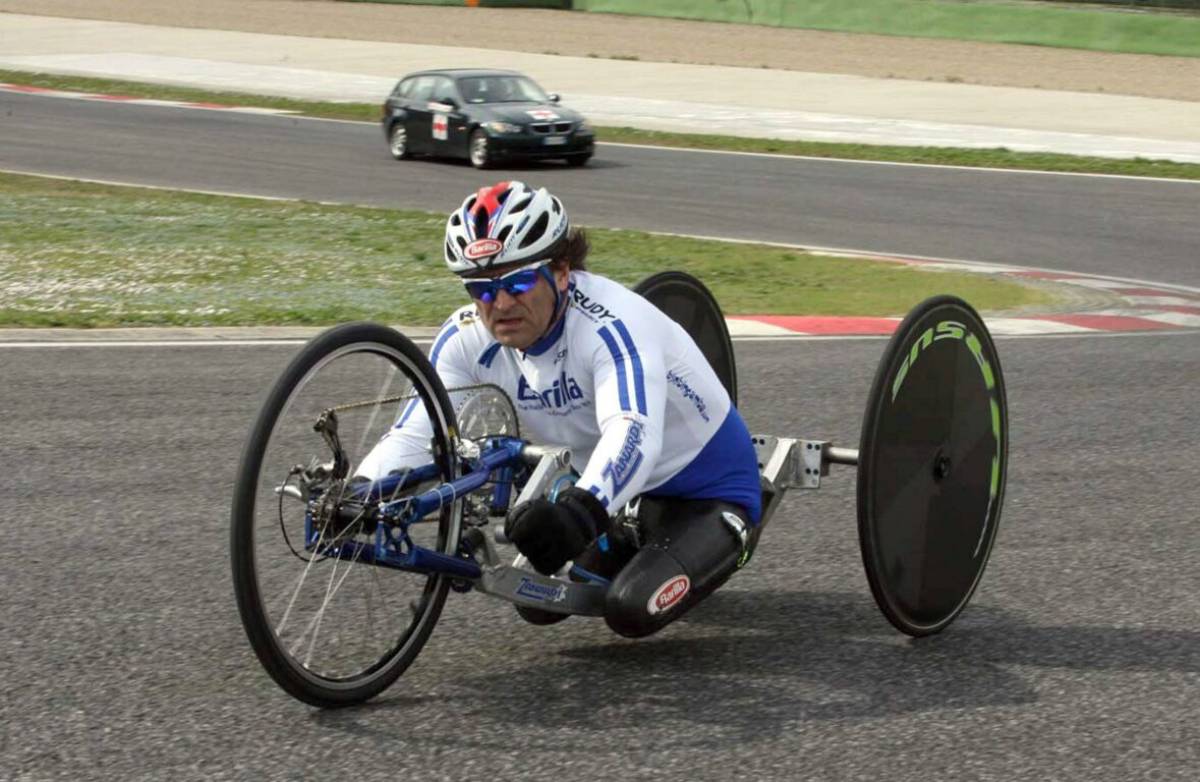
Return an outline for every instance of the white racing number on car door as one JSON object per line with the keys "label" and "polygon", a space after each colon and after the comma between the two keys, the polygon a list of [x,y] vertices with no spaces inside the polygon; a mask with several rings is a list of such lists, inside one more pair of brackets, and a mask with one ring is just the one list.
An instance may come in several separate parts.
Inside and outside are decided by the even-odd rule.
{"label": "white racing number on car door", "polygon": [[432,121],[432,135],[435,140],[440,140],[444,141],[448,139],[448,129],[449,123],[447,114],[438,112],[434,114]]}

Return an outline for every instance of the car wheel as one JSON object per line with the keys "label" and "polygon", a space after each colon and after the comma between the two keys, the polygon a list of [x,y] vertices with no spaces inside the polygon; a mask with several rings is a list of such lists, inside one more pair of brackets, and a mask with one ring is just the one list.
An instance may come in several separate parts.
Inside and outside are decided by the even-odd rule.
{"label": "car wheel", "polygon": [[567,164],[572,167],[581,167],[587,164],[591,157],[591,154],[584,154],[580,155],[575,155],[567,157],[566,160]]}
{"label": "car wheel", "polygon": [[392,156],[397,160],[402,160],[411,157],[407,141],[407,136],[406,129],[403,122],[397,122],[391,128],[389,132],[389,150]]}
{"label": "car wheel", "polygon": [[485,169],[490,167],[492,161],[489,149],[489,138],[483,129],[477,129],[471,134],[469,145],[469,156],[471,164],[478,169]]}

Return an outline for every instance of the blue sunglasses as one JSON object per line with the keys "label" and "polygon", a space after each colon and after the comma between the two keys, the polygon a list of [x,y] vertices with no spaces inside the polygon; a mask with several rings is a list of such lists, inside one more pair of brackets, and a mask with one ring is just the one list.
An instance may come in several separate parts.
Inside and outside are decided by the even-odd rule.
{"label": "blue sunglasses", "polygon": [[484,303],[490,303],[494,301],[500,290],[504,290],[510,295],[515,297],[531,290],[537,285],[539,273],[550,261],[544,260],[493,279],[478,279],[464,280],[464,284],[469,294],[472,298]]}

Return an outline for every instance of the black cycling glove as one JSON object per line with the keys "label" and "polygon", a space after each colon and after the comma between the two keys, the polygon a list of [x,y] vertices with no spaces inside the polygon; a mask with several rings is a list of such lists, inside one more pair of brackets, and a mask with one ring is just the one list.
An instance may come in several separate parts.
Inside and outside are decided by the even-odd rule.
{"label": "black cycling glove", "polygon": [[538,572],[548,575],[558,572],[566,562],[579,556],[595,538],[609,530],[609,518],[607,512],[594,495],[582,489],[572,487],[560,492],[554,503],[539,498],[523,503],[510,511],[505,524],[505,535],[530,562]]}

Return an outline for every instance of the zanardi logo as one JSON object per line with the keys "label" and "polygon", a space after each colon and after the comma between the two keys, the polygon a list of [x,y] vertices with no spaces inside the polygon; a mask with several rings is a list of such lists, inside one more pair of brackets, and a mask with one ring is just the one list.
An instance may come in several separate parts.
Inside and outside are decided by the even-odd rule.
{"label": "zanardi logo", "polygon": [[690,589],[690,580],[685,574],[673,578],[664,583],[655,591],[649,600],[647,606],[648,613],[652,615],[664,612],[675,606],[686,596]]}
{"label": "zanardi logo", "polygon": [[464,253],[465,258],[469,260],[475,260],[497,254],[502,250],[503,246],[501,242],[495,239],[489,238],[482,238],[474,241],[466,246]]}
{"label": "zanardi logo", "polygon": [[602,477],[610,479],[613,487],[614,496],[620,493],[628,484],[634,474],[643,461],[644,456],[639,447],[644,439],[644,428],[641,422],[635,420],[631,423],[616,461],[610,460],[606,463],[602,471]]}
{"label": "zanardi logo", "polygon": [[584,394],[574,377],[568,377],[565,372],[561,372],[559,376],[550,387],[542,391],[532,388],[523,375],[518,380],[517,396],[520,401],[540,402],[541,406],[558,408],[570,404],[571,401],[583,399]]}
{"label": "zanardi logo", "polygon": [[523,577],[515,593],[516,595],[544,602],[561,602],[565,600],[567,587],[563,585],[555,586],[544,585],[527,577]]}

